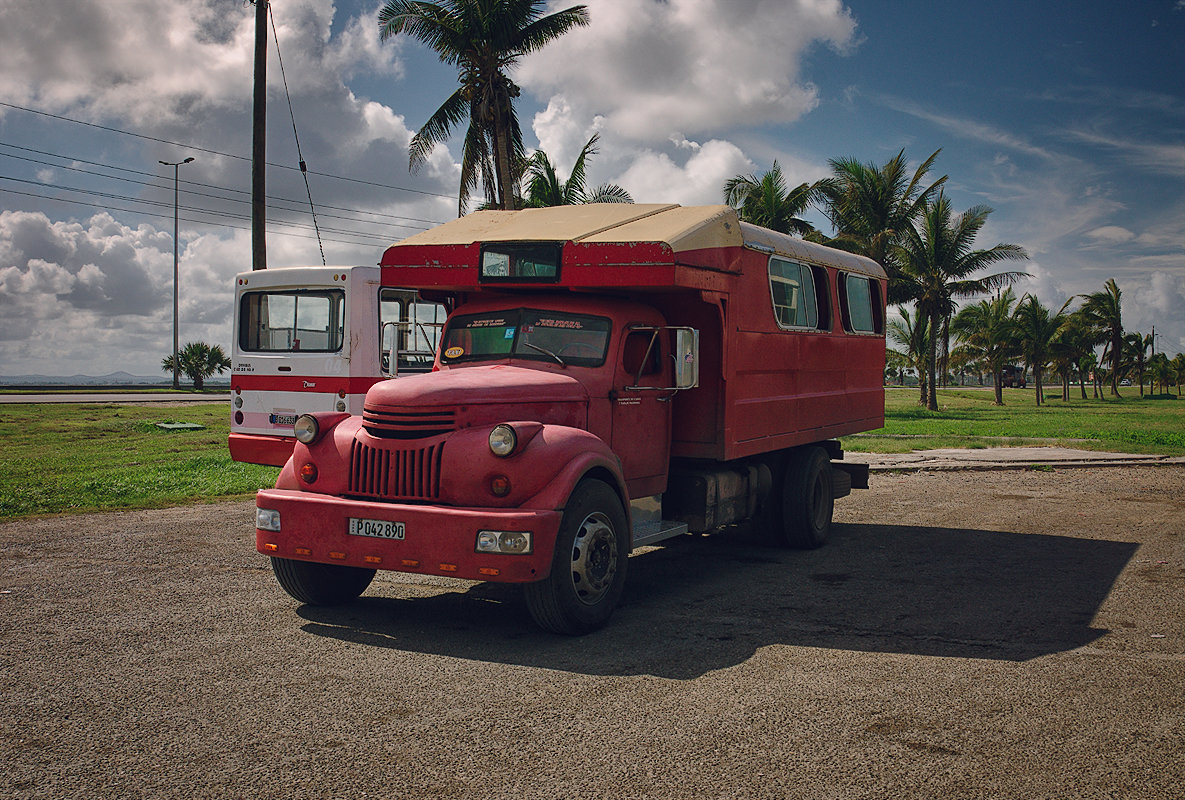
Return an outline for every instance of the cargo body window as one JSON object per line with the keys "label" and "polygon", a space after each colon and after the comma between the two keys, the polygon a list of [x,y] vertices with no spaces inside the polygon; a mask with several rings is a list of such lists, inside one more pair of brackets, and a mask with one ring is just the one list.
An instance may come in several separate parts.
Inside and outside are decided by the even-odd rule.
{"label": "cargo body window", "polygon": [[826,291],[826,273],[810,266],[775,257],[769,260],[769,275],[771,296],[775,318],[780,328],[796,328],[817,329],[829,327],[830,317]]}
{"label": "cargo body window", "polygon": [[344,292],[340,290],[290,290],[249,292],[241,296],[239,346],[244,352],[337,352],[342,348],[344,324]]}
{"label": "cargo body window", "polygon": [[883,333],[883,315],[881,311],[879,283],[875,283],[866,277],[849,274],[841,274],[839,284],[843,314],[844,330],[854,333]]}
{"label": "cargo body window", "polygon": [[483,245],[481,253],[481,282],[491,282],[556,283],[559,279],[562,246],[558,243],[500,243]]}

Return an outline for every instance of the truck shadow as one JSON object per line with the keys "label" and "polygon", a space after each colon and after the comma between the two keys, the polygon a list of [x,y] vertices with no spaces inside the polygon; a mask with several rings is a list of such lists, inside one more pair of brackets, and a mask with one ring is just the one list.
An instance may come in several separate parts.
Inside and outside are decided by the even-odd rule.
{"label": "truck shadow", "polygon": [[[684,680],[743,663],[760,648],[771,645],[1021,661],[1086,645],[1108,632],[1090,625],[1115,581],[1138,547],[1135,543],[963,529],[837,523],[831,544],[817,551],[784,551],[761,546],[746,529],[709,537],[681,537],[666,546],[633,556],[624,601],[605,630],[572,639],[543,633],[532,625],[516,587],[489,583],[412,599],[368,595],[348,607],[301,606],[305,632],[371,646],[596,675],[651,675]],[[370,592],[383,592],[381,581]]]}

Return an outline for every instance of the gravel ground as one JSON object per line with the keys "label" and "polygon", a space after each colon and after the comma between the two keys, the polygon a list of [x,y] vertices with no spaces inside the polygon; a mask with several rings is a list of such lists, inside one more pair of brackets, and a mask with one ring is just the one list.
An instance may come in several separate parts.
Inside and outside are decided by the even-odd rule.
{"label": "gravel ground", "polygon": [[0,796],[4,798],[1014,798],[1165,798],[1185,795],[1185,466],[990,473],[876,474],[872,488],[839,502],[833,543],[815,552],[787,552],[760,547],[746,530],[682,540],[634,555],[624,604],[607,629],[583,638],[558,638],[535,631],[512,588],[382,573],[361,601],[342,610],[299,606],[282,592],[253,546],[251,502],[26,521],[0,525]]}

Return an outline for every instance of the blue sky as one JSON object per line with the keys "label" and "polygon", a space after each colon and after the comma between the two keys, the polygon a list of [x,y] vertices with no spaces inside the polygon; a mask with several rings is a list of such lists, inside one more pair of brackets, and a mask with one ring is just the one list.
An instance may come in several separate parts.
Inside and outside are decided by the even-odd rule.
{"label": "blue sky", "polygon": [[[600,133],[602,150],[589,165],[593,183],[616,182],[643,202],[716,203],[726,178],[768,170],[776,158],[794,183],[822,178],[835,156],[882,164],[903,148],[914,164],[941,148],[936,166],[957,209],[985,203],[995,209],[979,243],[1015,242],[1029,250],[1031,279],[1018,286],[1053,307],[1114,277],[1122,288],[1126,327],[1157,334],[1157,350],[1185,351],[1185,2],[934,3],[809,0],[589,0],[592,24],[523,61],[514,78],[524,89],[518,109],[526,137],[566,170],[591,133]],[[0,374],[156,373],[171,347],[172,249],[172,171],[156,162],[195,156],[181,171],[181,339],[230,344],[232,277],[249,266],[249,165],[253,9],[236,0],[0,0],[0,361]],[[455,215],[458,146],[439,147],[416,175],[407,171],[406,141],[455,86],[455,72],[408,38],[378,42],[375,3],[352,0],[275,0],[272,5],[304,158],[330,264],[376,263],[384,244]],[[319,263],[279,70],[273,41],[269,51],[269,162],[269,192],[287,200],[273,203],[267,248],[272,266]]]}

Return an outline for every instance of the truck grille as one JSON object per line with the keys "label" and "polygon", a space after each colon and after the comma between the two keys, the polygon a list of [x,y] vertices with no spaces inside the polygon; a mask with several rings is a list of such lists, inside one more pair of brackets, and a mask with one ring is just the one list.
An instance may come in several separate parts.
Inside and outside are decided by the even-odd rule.
{"label": "truck grille", "polygon": [[389,411],[366,407],[362,416],[362,426],[371,435],[377,438],[410,440],[426,438],[450,432],[455,429],[455,415],[452,410],[436,411]]}
{"label": "truck grille", "polygon": [[382,499],[404,499],[433,500],[439,497],[441,458],[444,446],[443,441],[427,447],[407,450],[390,450],[374,448],[356,440],[352,444],[350,473],[348,490],[351,494]]}

